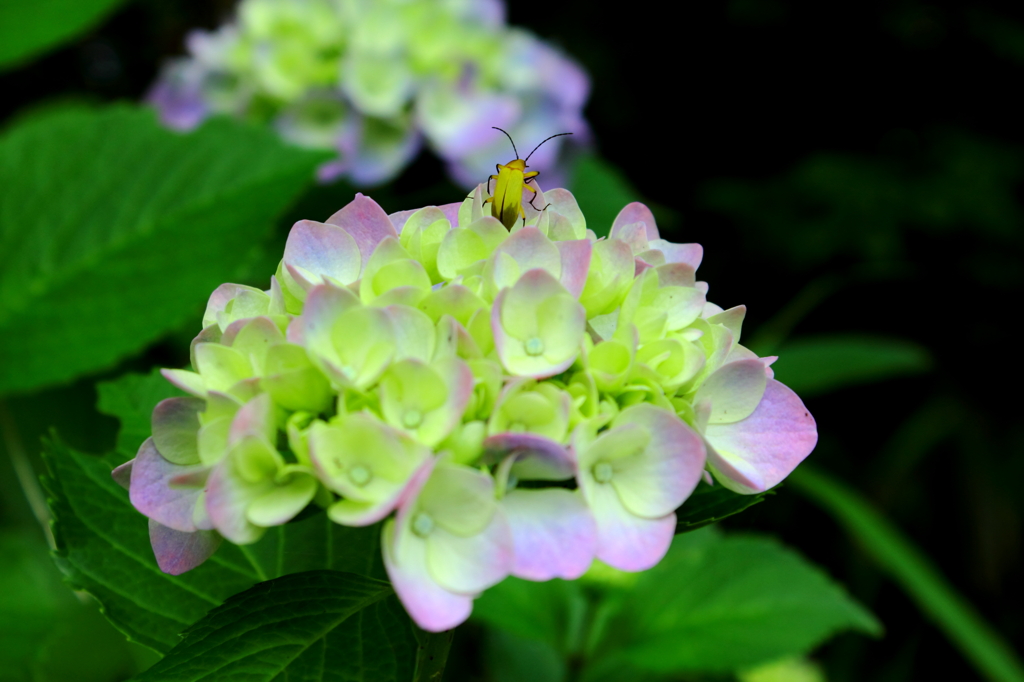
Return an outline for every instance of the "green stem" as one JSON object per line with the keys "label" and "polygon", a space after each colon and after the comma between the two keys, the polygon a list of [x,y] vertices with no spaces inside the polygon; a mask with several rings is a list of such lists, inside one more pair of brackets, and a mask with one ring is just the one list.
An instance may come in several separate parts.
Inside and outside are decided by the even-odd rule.
{"label": "green stem", "polygon": [[828,513],[856,539],[884,571],[889,574],[974,665],[985,678],[994,682],[1024,682],[1024,670],[1009,646],[954,589],[921,551],[916,547],[893,525],[855,491],[825,473],[803,466],[788,478],[791,487],[807,497]]}
{"label": "green stem", "polygon": [[419,632],[418,637],[419,643],[417,653],[416,667],[413,682],[441,682],[444,670],[453,639],[455,630],[451,629],[439,633]]}

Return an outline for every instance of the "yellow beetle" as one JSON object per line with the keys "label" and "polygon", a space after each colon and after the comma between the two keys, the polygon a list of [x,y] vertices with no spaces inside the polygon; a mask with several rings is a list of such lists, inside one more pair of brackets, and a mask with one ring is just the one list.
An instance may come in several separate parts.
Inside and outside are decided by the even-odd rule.
{"label": "yellow beetle", "polygon": [[492,203],[492,216],[496,218],[510,231],[516,220],[521,217],[525,223],[525,212],[522,205],[522,196],[524,188],[532,192],[534,196],[529,203],[534,209],[539,210],[533,203],[537,195],[537,190],[528,184],[529,180],[539,175],[538,171],[526,172],[527,162],[534,152],[547,141],[559,136],[568,135],[573,133],[561,133],[545,139],[524,159],[519,158],[514,142],[506,131],[495,127],[494,129],[506,134],[512,144],[516,158],[506,164],[496,164],[497,175],[491,175],[488,181],[488,191],[490,191],[490,180],[496,180],[495,189],[492,196],[486,199],[484,203]]}

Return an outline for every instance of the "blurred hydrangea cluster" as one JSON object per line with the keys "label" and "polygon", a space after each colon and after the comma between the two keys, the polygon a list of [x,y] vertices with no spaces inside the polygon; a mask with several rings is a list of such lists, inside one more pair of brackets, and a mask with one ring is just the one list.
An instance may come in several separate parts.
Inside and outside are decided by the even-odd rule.
{"label": "blurred hydrangea cluster", "polygon": [[[454,180],[469,188],[493,166],[493,158],[507,153],[495,125],[522,139],[538,139],[565,129],[587,137],[582,112],[589,90],[589,78],[575,62],[528,32],[506,26],[502,0],[240,0],[236,20],[213,32],[195,31],[187,37],[188,56],[169,62],[148,96],[168,126],[187,130],[214,113],[271,123],[287,139],[301,146],[337,150],[339,158],[320,167],[320,178],[326,182],[343,175],[359,186],[373,185],[394,178],[418,152],[424,139],[447,164]],[[556,140],[534,157],[534,168],[556,172],[561,140]]]}
{"label": "blurred hydrangea cluster", "polygon": [[415,622],[431,632],[451,628],[468,618],[475,595],[511,575],[531,580],[580,578],[596,558],[621,571],[644,571],[664,557],[676,529],[675,513],[703,478],[742,494],[763,491],[779,483],[815,447],[817,426],[796,394],[773,378],[771,363],[738,344],[745,308],[722,309],[706,300],[707,284],[696,279],[702,246],[661,240],[652,213],[640,203],[626,205],[610,227],[610,237],[597,239],[570,192],[559,189],[538,193],[543,211],[524,203],[525,216],[510,231],[486,211],[487,185],[479,185],[465,202],[388,214],[362,194],[323,223],[304,220],[294,224],[269,291],[228,283],[214,291],[192,350],[192,370],[164,370],[165,377],[192,396],[164,400],[153,411],[153,432],[134,460],[114,471],[137,509],[149,517],[152,543],[161,569],[178,574],[205,561],[222,539],[247,545],[312,505],[340,525],[365,526],[381,522],[383,561],[397,593]]}

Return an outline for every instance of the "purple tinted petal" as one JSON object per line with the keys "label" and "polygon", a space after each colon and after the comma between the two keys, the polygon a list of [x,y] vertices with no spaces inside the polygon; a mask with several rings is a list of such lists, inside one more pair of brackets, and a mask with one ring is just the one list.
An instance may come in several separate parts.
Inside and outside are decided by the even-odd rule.
{"label": "purple tinted petal", "polygon": [[459,210],[462,205],[462,201],[443,205],[438,207],[454,227],[458,227],[458,216]]}
{"label": "purple tinted petal", "polygon": [[[616,227],[610,236],[615,239],[619,239],[628,244],[634,254],[642,253],[648,250],[648,240],[646,234],[646,227],[644,223],[640,222],[636,222]],[[642,259],[638,259],[643,262],[645,267],[651,267],[648,263]]]}
{"label": "purple tinted petal", "polygon": [[632,202],[623,208],[614,220],[611,233],[612,236],[616,236],[616,231],[625,226],[636,223],[644,223],[646,230],[647,241],[659,239],[659,235],[654,216],[648,207],[640,202]]}
{"label": "purple tinted petal", "polygon": [[486,452],[485,461],[496,462],[507,456],[515,456],[519,458],[513,469],[517,476],[525,479],[544,480],[564,480],[575,476],[575,463],[566,447],[542,435],[525,432],[506,432],[490,436],[483,442]]}
{"label": "purple tinted petal", "polygon": [[354,200],[328,218],[327,223],[341,227],[355,240],[362,258],[361,262],[364,269],[377,245],[388,236],[397,237],[397,232],[385,212],[375,201],[357,192]]}
{"label": "purple tinted petal", "polygon": [[214,531],[183,532],[166,527],[151,519],[149,523],[150,541],[160,570],[169,575],[180,575],[202,564],[213,554],[222,542],[222,537]]}
{"label": "purple tinted petal", "polygon": [[131,472],[134,464],[134,458],[114,468],[111,472],[112,479],[126,490],[130,489]]}
{"label": "purple tinted petal", "polygon": [[716,452],[714,457],[709,451],[709,462],[723,475],[718,479],[726,486],[738,492],[749,493],[762,491],[777,485],[812,451],[818,441],[815,421],[798,396],[790,389],[774,379],[769,379],[762,399],[752,414],[744,420],[729,424],[709,425],[704,436]]}
{"label": "purple tinted petal", "polygon": [[205,505],[208,516],[215,529],[234,544],[249,544],[259,539],[264,531],[248,521],[246,514],[247,508],[252,499],[251,491],[232,473],[230,455],[212,468],[207,483]]}
{"label": "purple tinted petal", "polygon": [[319,184],[331,184],[346,173],[351,165],[346,161],[339,159],[335,159],[323,163],[316,169],[316,177]]}
{"label": "purple tinted petal", "polygon": [[407,210],[401,211],[395,213],[389,214],[388,217],[397,233],[401,234],[404,226],[409,217],[421,209],[411,209]]}
{"label": "purple tinted petal", "polygon": [[659,239],[654,239],[649,244],[649,248],[660,250],[664,255],[666,263],[685,263],[691,266],[695,270],[699,267],[703,256],[703,249],[702,245],[696,243],[682,244],[678,244]]}
{"label": "purple tinted petal", "polygon": [[307,291],[320,281],[310,279],[305,272],[312,276],[329,276],[344,284],[348,284],[358,279],[363,261],[360,256],[358,244],[352,235],[332,224],[318,223],[314,221],[303,220],[295,223],[289,233],[284,252],[284,262],[293,278]]}
{"label": "purple tinted petal", "polygon": [[515,555],[512,575],[529,580],[544,581],[554,578],[573,580],[581,576],[591,565],[596,552],[597,532],[593,516],[579,495],[568,490],[554,488],[539,490],[514,490],[505,496],[501,503],[512,530]]}
{"label": "purple tinted petal", "polygon": [[193,515],[197,500],[202,493],[202,487],[175,487],[171,484],[177,478],[194,474],[202,474],[209,470],[204,466],[180,466],[167,461],[154,446],[153,439],[149,438],[141,446],[131,471],[129,494],[133,506],[144,515],[170,528],[185,532],[196,531]]}
{"label": "purple tinted petal", "polygon": [[647,519],[633,515],[623,506],[613,488],[608,485],[595,485],[591,495],[591,509],[597,525],[597,558],[615,568],[625,571],[641,571],[653,567],[662,559],[668,550],[675,532],[676,518],[674,513],[658,519]]}
{"label": "purple tinted petal", "polygon": [[699,435],[670,411],[646,403],[626,408],[613,422],[613,426],[636,424],[645,428],[651,439],[642,454],[621,462],[623,468],[617,471],[611,482],[626,509],[637,515],[649,518],[659,518],[679,507],[697,486],[705,465],[705,446]]}
{"label": "purple tinted petal", "polygon": [[228,302],[244,291],[254,291],[253,287],[238,284],[226,283],[218,286],[210,295],[203,318],[204,328],[216,324],[217,314],[224,310]]}

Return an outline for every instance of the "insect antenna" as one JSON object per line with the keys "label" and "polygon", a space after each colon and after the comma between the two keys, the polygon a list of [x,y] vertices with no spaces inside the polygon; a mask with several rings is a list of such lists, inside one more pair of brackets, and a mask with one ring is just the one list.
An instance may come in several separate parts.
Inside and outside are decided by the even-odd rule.
{"label": "insect antenna", "polygon": [[514,142],[511,137],[511,135],[504,130],[496,127],[492,127],[492,129],[498,130],[506,135],[510,141],[513,147],[517,160],[519,156],[515,146]]}
{"label": "insect antenna", "polygon": [[526,158],[524,162],[528,160],[536,150],[546,142],[556,137],[568,135],[572,135],[574,133],[568,132],[562,133],[550,136],[544,140],[534,148]]}

